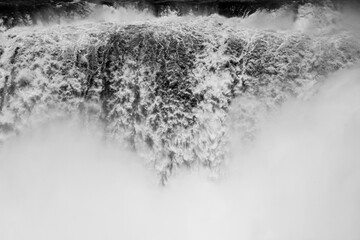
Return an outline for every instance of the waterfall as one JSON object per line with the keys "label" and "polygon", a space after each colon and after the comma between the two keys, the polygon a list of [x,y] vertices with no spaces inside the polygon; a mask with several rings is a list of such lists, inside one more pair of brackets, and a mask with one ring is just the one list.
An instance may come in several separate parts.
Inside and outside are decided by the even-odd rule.
{"label": "waterfall", "polygon": [[[101,23],[84,23],[38,27],[12,29],[3,33],[4,40],[1,73],[1,135],[3,139],[20,132],[25,128],[58,117],[79,114],[84,118],[84,124],[103,124],[105,137],[117,140],[122,147],[126,146],[138,152],[166,178],[173,170],[182,166],[201,165],[216,169],[226,158],[229,131],[238,131],[245,141],[255,138],[261,117],[277,109],[289,98],[305,98],[310,96],[314,89],[331,73],[356,63],[360,56],[360,46],[355,36],[350,32],[327,24],[338,17],[335,13],[324,19],[314,15],[313,23],[325,28],[317,32],[309,26],[299,30],[293,30],[304,19],[300,19],[288,29],[278,30],[249,28],[255,21],[276,21],[279,17],[291,22],[291,17],[280,11],[277,16],[267,16],[261,13],[248,19],[227,19],[214,15],[207,17],[166,17],[158,19],[140,15],[140,20],[122,19]],[[309,7],[303,10],[325,17],[332,12]]]}
{"label": "waterfall", "polygon": [[360,45],[357,13],[340,12],[325,6],[303,5],[296,14],[284,8],[271,12],[259,11],[245,18],[226,18],[215,14],[203,16],[171,14],[157,18],[150,13],[133,9],[105,7],[97,8],[85,19],[62,19],[58,22],[3,29],[0,33],[0,227],[0,239],[285,239],[355,239],[359,238],[359,149],[359,74]]}

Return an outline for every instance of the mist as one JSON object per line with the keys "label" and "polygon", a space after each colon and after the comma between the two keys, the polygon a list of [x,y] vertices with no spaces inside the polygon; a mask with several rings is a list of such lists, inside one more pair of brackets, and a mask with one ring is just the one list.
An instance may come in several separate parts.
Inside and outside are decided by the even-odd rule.
{"label": "mist", "polygon": [[239,212],[241,224],[245,222],[247,233],[245,239],[359,239],[360,208],[359,204],[360,196],[360,151],[358,147],[360,140],[360,109],[359,105],[360,75],[360,70],[349,70],[339,72],[330,78],[320,89],[316,97],[305,102],[291,101],[285,104],[279,112],[275,113],[265,121],[262,131],[253,145],[243,148],[234,140],[233,144],[235,149],[242,149],[234,152],[234,162],[230,171],[227,190],[237,192],[236,196],[232,197],[241,208]]}
{"label": "mist", "polygon": [[72,120],[58,122],[30,130],[5,143],[0,150],[0,240],[80,239],[265,239],[284,240],[293,239],[323,239],[329,240],[360,239],[360,150],[358,146],[360,139],[360,69],[340,71],[325,82],[315,97],[308,101],[293,100],[288,102],[275,114],[268,116],[259,134],[254,142],[245,146],[233,136],[231,156],[223,176],[216,180],[209,180],[206,173],[196,170],[178,172],[165,187],[160,187],[158,176],[144,165],[142,160],[133,153],[128,152],[111,143],[105,141]]}

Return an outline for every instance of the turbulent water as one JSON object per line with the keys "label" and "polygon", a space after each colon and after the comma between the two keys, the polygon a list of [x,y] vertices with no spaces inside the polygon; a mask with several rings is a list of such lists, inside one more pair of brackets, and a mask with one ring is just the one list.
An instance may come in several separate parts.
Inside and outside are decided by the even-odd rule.
{"label": "turbulent water", "polygon": [[[170,16],[156,18],[145,12],[110,8],[96,9],[89,19],[28,27],[16,27],[2,32],[0,36],[0,133],[2,144],[0,154],[0,239],[290,239],[358,239],[360,218],[359,161],[360,125],[360,71],[358,65],[360,57],[359,27],[357,13],[340,13],[329,8],[306,5],[296,15],[284,9],[271,13],[256,13],[244,19],[213,16]],[[158,187],[158,175],[165,188]]]}

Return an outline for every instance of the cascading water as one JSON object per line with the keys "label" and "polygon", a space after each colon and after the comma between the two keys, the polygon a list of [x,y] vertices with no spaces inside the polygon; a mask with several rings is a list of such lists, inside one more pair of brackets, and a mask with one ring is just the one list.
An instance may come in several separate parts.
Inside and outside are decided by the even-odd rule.
{"label": "cascading water", "polygon": [[[295,15],[283,9],[270,13],[258,12],[246,18],[225,18],[218,16],[170,16],[156,18],[145,12],[103,7],[88,19],[41,26],[19,27],[3,31],[0,36],[0,135],[3,146],[0,152],[0,224],[6,228],[0,230],[0,239],[266,239],[357,239],[360,235],[356,224],[360,222],[359,201],[359,153],[357,149],[359,125],[359,70],[343,70],[355,67],[360,58],[360,43],[355,24],[342,14],[329,8],[306,5]],[[157,172],[165,189],[153,187],[155,180],[137,165],[141,160]],[[216,180],[212,182],[186,173],[185,169],[209,169]],[[340,70],[344,71],[333,77],[329,76]]]}

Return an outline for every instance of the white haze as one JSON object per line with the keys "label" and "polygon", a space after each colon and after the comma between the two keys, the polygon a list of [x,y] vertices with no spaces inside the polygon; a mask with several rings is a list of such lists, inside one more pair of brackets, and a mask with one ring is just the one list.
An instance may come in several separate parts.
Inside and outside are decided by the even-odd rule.
{"label": "white haze", "polygon": [[360,69],[343,71],[330,78],[320,89],[317,96],[306,102],[294,100],[285,104],[276,115],[270,116],[256,140],[251,146],[243,147],[234,135],[232,146],[232,157],[224,177],[216,181],[211,181],[203,174],[196,171],[185,171],[174,176],[166,187],[159,187],[157,176],[143,165],[136,155],[122,150],[71,123],[56,123],[33,130],[7,142],[0,149],[0,240],[76,240],[120,239],[129,240],[203,240],[234,240],[357,240],[360,236]]}
{"label": "white haze", "polygon": [[286,240],[304,239],[331,240],[360,239],[360,233],[360,88],[360,70],[349,70],[337,74],[324,85],[315,98],[307,102],[295,101],[287,104],[263,126],[263,131],[251,147],[239,150],[239,143],[234,139],[233,159],[224,178],[214,182],[197,172],[185,172],[174,177],[166,187],[160,187],[154,174],[140,164],[136,156],[104,143],[86,131],[69,124],[56,124],[26,133],[3,146],[0,153],[0,239],[4,240],[121,239],[147,239],[151,240],[172,239],[228,239],[263,239]]}

